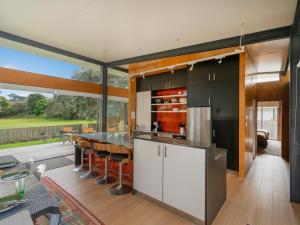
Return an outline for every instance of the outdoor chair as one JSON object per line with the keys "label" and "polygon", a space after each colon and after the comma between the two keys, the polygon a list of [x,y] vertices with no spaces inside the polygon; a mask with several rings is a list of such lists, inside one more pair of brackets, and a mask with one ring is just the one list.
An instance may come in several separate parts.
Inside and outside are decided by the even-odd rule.
{"label": "outdoor chair", "polygon": [[34,176],[39,180],[40,180],[47,167],[45,164],[41,164],[36,167],[36,168],[33,172]]}
{"label": "outdoor chair", "polygon": [[72,127],[64,127],[63,130],[62,135],[63,141],[63,143],[64,145],[67,139],[69,142],[69,143],[73,144],[73,138],[74,132]]}
{"label": "outdoor chair", "polygon": [[94,133],[95,133],[95,129],[93,128],[86,127],[88,128],[83,128],[82,131],[83,134]]}

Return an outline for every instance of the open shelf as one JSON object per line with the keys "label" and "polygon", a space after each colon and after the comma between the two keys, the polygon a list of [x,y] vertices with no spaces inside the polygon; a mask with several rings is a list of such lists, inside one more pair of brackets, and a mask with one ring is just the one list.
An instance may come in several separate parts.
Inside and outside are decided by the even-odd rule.
{"label": "open shelf", "polygon": [[187,103],[152,103],[151,105],[157,106],[164,105],[187,105]]}
{"label": "open shelf", "polygon": [[166,98],[181,97],[185,97],[186,99],[187,95],[188,94],[181,94],[183,95],[177,94],[175,95],[170,95],[158,96],[154,96],[150,97],[153,99],[162,98]]}

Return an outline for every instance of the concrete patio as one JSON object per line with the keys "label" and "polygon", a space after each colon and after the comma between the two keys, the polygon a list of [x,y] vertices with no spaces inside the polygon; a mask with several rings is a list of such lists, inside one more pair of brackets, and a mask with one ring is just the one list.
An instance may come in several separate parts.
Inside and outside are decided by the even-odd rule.
{"label": "concrete patio", "polygon": [[52,158],[61,156],[70,155],[74,153],[74,146],[70,144],[62,144],[62,142],[56,142],[58,143],[53,143],[45,144],[30,146],[14,148],[6,149],[0,151],[0,156],[7,155],[12,155],[21,161],[26,161],[30,158],[33,158],[35,162],[36,161]]}

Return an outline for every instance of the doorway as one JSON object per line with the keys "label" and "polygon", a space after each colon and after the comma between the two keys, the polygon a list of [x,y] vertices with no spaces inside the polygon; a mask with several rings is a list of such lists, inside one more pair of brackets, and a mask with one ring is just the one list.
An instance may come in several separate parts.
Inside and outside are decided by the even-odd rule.
{"label": "doorway", "polygon": [[265,102],[258,102],[257,107],[257,131],[258,153],[261,154],[266,154],[278,156],[281,156],[281,142],[282,138],[281,113],[281,101],[267,101]]}

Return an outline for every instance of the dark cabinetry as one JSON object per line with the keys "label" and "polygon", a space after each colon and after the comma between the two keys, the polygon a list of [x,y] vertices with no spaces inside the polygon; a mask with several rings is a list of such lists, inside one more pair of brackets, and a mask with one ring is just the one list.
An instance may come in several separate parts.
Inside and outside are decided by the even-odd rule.
{"label": "dark cabinetry", "polygon": [[171,72],[163,73],[158,75],[152,76],[146,76],[144,80],[142,77],[141,77],[137,79],[137,92],[146,91],[153,90],[151,91],[176,88],[185,87],[187,86],[187,69],[182,69],[184,70],[180,70],[174,71],[173,75]]}
{"label": "dark cabinetry", "polygon": [[213,142],[216,143],[217,147],[225,148],[228,150],[227,159],[228,159],[227,164],[229,169],[238,170],[238,125],[238,117],[239,89],[238,85],[239,69],[239,56],[233,56],[223,59],[220,64],[216,60],[200,63],[195,65],[193,70],[188,72],[188,107],[212,106],[213,136]]}

